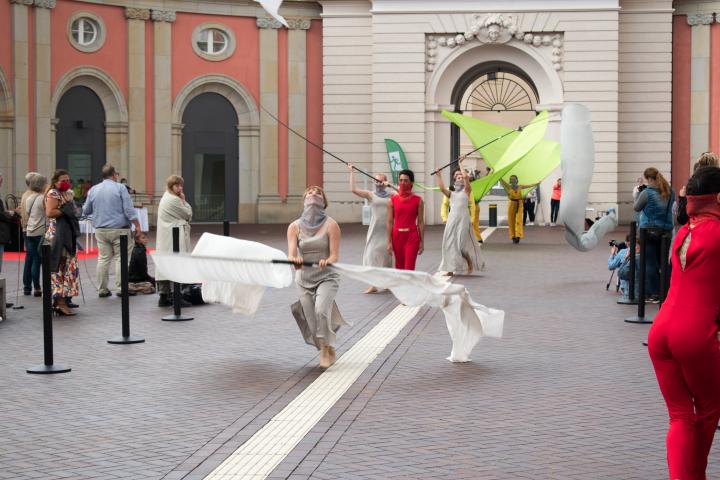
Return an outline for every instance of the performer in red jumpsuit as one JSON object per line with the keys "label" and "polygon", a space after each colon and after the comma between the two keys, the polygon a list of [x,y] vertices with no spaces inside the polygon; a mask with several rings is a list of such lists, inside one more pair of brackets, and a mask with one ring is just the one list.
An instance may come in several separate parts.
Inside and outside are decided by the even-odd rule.
{"label": "performer in red jumpsuit", "polygon": [[417,255],[423,253],[424,223],[424,208],[422,199],[417,195],[413,194],[414,173],[409,170],[402,170],[399,174],[399,194],[393,196],[388,204],[387,226],[388,238],[388,251],[393,253],[395,257],[395,265],[396,269],[414,270]]}
{"label": "performer in red jumpsuit", "polygon": [[649,352],[670,417],[670,425],[667,437],[667,460],[671,480],[704,480],[708,456],[720,416],[720,342],[717,336],[720,311],[720,283],[718,279],[720,268],[720,167],[707,167],[697,171],[688,182],[687,192],[689,223],[679,230],[672,248],[672,275],[669,293],[649,333]]}

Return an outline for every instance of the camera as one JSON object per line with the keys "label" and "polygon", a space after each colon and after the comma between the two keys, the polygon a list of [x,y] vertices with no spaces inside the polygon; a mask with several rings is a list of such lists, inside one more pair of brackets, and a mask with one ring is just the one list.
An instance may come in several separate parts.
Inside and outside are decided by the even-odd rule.
{"label": "camera", "polygon": [[624,242],[619,242],[613,239],[608,242],[610,247],[615,247],[619,250],[622,250],[627,248],[627,244]]}
{"label": "camera", "polygon": [[638,192],[640,192],[644,191],[647,187],[647,185],[643,184],[642,184],[638,186]]}

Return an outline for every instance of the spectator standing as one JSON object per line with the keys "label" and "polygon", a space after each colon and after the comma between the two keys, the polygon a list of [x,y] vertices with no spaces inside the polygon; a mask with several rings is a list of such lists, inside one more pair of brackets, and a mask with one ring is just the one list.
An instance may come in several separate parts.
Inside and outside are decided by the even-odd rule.
{"label": "spectator standing", "polygon": [[47,184],[47,179],[38,173],[32,172],[25,177],[29,189],[23,194],[21,202],[21,222],[25,236],[25,247],[26,253],[23,274],[23,295],[30,295],[34,285],[34,296],[39,297],[43,294],[40,281],[41,261],[39,249],[46,230],[46,221],[44,201],[44,194]]}
{"label": "spectator standing", "polygon": [[660,246],[662,235],[671,234],[673,229],[673,216],[671,208],[674,199],[674,195],[668,182],[656,168],[650,167],[643,172],[647,188],[640,193],[634,203],[634,210],[640,213],[639,227],[649,229],[646,238],[646,295],[656,303],[659,295],[659,288],[661,251]]}
{"label": "spectator standing", "polygon": [[134,224],[137,235],[142,231],[132,201],[126,188],[118,182],[119,174],[111,164],[105,164],[102,169],[102,182],[92,187],[89,192],[83,208],[83,215],[91,215],[99,252],[97,270],[98,293],[100,298],[111,296],[108,286],[109,268],[111,262],[115,257],[115,281],[117,289],[117,295],[121,296],[120,285],[120,238],[123,234],[128,236],[128,256],[132,253],[133,244],[130,225]]}
{"label": "spectator standing", "polygon": [[[173,228],[177,226],[180,230],[180,252],[189,253],[191,249],[190,230],[190,222],[192,218],[192,208],[186,200],[184,193],[184,179],[177,175],[171,175],[166,181],[167,189],[163,195],[158,207],[156,250],[160,252],[173,252]],[[171,281],[161,278],[160,273],[156,272],[157,285],[159,296],[158,306],[165,307],[174,305],[170,296],[171,290]],[[182,306],[191,306],[189,302],[182,300]]]}
{"label": "spectator standing", "polygon": [[535,212],[537,201],[537,187],[528,193],[525,198],[524,202],[523,225],[533,226],[535,219]]}
{"label": "spectator standing", "polygon": [[[678,194],[677,217],[678,224],[683,225],[687,224],[688,220],[687,210],[686,187],[683,185]],[[699,168],[711,166],[718,167],[720,164],[718,157],[714,152],[703,152],[694,165],[693,172],[697,171]]]}
{"label": "spectator standing", "polygon": [[[2,272],[3,257],[5,248],[5,245],[12,243],[12,236],[13,232],[12,226],[20,223],[20,217],[17,211],[6,211],[4,203],[0,198],[0,272]],[[3,183],[3,176],[0,174],[0,188]]]}
{"label": "spectator standing", "polygon": [[561,186],[561,178],[558,178],[554,185],[553,184],[551,199],[551,227],[556,225],[559,212],[561,196],[562,195]]}

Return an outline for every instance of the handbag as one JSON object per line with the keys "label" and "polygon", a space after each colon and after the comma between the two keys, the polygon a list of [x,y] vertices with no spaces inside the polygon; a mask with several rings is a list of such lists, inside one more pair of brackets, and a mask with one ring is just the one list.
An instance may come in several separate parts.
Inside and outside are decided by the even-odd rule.
{"label": "handbag", "polygon": [[[660,227],[648,226],[650,227],[646,227],[646,236],[647,240],[654,242],[659,242],[665,234],[665,230]],[[664,218],[667,218],[670,208],[670,207],[674,200],[674,192],[671,192],[670,198],[668,199],[664,216]]]}

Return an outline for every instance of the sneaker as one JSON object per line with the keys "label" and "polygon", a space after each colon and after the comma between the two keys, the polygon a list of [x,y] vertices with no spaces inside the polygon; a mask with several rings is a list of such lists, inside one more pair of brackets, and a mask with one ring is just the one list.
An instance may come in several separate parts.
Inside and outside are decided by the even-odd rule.
{"label": "sneaker", "polygon": [[530,226],[534,226],[534,222],[528,222],[527,225]]}
{"label": "sneaker", "polygon": [[550,225],[552,227],[556,226],[557,225],[553,222],[551,222]]}
{"label": "sneaker", "polygon": [[30,296],[32,294],[32,290],[30,289],[24,289],[23,291],[23,295],[28,296]]}
{"label": "sneaker", "polygon": [[33,295],[36,297],[41,297],[42,295],[42,290],[40,289],[35,289]]}
{"label": "sneaker", "polygon": [[[134,292],[130,292],[129,290],[128,295],[129,296],[135,296],[138,295]],[[116,296],[121,297],[123,296],[122,292],[116,292]]]}
{"label": "sneaker", "polygon": [[113,294],[110,291],[107,290],[99,292],[98,296],[101,298],[104,298],[109,297]]}

